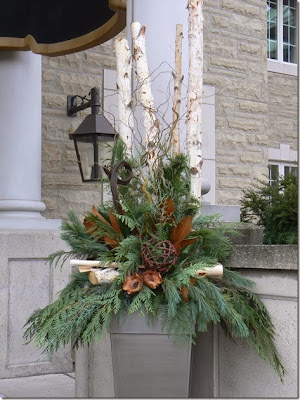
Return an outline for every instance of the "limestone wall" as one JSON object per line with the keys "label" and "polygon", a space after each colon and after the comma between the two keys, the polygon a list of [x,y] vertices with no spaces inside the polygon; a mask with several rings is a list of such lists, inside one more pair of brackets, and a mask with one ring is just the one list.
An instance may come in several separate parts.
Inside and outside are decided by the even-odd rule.
{"label": "limestone wall", "polygon": [[271,72],[268,72],[268,117],[267,121],[268,127],[268,141],[269,147],[279,149],[280,143],[289,144],[291,150],[297,151],[297,76],[283,74]]}
{"label": "limestone wall", "polygon": [[267,77],[266,34],[266,3],[260,0],[256,0],[244,2],[236,0],[225,0],[205,2],[204,41],[205,67],[204,82],[216,88],[216,200],[217,204],[237,204],[242,190],[250,184],[253,178],[266,173],[267,157],[266,147],[268,142],[266,113],[268,108]]}
{"label": "limestone wall", "polygon": [[[297,149],[297,108],[296,77],[272,72],[268,72],[266,32],[266,3],[261,0],[250,0],[246,2],[238,0],[212,0],[204,3],[204,84],[214,91],[215,111],[215,143],[216,155],[214,159],[215,179],[211,180],[214,190],[213,194],[216,204],[229,205],[239,204],[243,189],[248,188],[254,178],[267,174],[268,148],[279,149],[280,143],[289,144],[292,151]],[[99,203],[101,196],[101,188],[96,188],[93,184],[81,183],[72,143],[67,135],[74,131],[88,111],[80,113],[78,118],[66,117],[66,98],[68,94],[86,95],[92,86],[102,87],[103,68],[115,69],[115,57],[113,53],[113,40],[92,49],[71,55],[53,58],[43,57],[43,113],[42,200],[46,203],[47,209],[44,215],[49,218],[65,218],[67,211],[72,208],[79,213],[83,213],[94,203]],[[208,169],[212,170],[207,160],[203,168]]]}
{"label": "limestone wall", "polygon": [[70,208],[80,214],[91,208],[91,204],[98,204],[101,200],[101,188],[89,183],[82,184],[73,144],[69,136],[78,126],[86,115],[90,113],[90,109],[80,112],[77,117],[68,117],[66,111],[67,95],[87,95],[92,87],[98,87],[102,92],[103,72],[104,67],[110,69],[115,68],[115,59],[113,51],[113,39],[103,44],[88,50],[65,56],[53,57],[43,56],[43,71],[42,94],[43,98],[42,131],[43,138],[42,147],[42,199],[45,203],[47,208],[43,216],[49,218],[65,218]]}

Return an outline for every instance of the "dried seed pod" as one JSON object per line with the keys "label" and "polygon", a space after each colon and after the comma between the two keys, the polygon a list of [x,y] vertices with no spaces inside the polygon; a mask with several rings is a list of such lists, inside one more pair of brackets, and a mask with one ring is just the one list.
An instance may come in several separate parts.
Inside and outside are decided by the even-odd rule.
{"label": "dried seed pod", "polygon": [[156,289],[162,282],[162,277],[160,273],[156,271],[149,270],[147,271],[143,272],[141,276],[145,284],[152,289]]}
{"label": "dried seed pod", "polygon": [[122,286],[123,290],[127,292],[127,294],[132,294],[136,293],[140,291],[143,285],[143,280],[140,275],[139,276],[136,272],[135,274],[128,276]]}

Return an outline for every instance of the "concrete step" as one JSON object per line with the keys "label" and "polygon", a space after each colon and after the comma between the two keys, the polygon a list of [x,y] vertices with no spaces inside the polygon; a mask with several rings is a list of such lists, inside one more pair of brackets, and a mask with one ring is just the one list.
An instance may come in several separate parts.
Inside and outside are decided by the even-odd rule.
{"label": "concrete step", "polygon": [[13,378],[4,379],[0,379],[0,398],[8,399],[19,398],[75,398],[75,376],[74,372],[69,374],[52,374],[33,376]]}

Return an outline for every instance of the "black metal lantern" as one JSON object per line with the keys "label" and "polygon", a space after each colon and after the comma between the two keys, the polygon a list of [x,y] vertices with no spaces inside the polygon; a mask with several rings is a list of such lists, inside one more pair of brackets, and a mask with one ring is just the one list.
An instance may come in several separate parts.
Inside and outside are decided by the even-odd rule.
{"label": "black metal lantern", "polygon": [[[91,99],[84,103],[85,97],[83,99],[81,96],[68,96],[67,103],[67,112],[68,116],[76,116],[77,111],[78,111],[91,107],[91,114],[86,117],[76,130],[75,132],[69,135],[70,139],[74,140],[74,143],[81,176],[83,182],[92,182],[97,180],[102,177],[102,171],[101,164],[104,165],[111,159],[111,151],[109,146],[109,142],[113,142],[116,136],[116,133],[114,129],[107,119],[101,114],[99,114],[100,105],[99,100],[99,89],[93,88],[91,91]],[[78,97],[80,97],[83,103],[77,106],[77,100]]]}

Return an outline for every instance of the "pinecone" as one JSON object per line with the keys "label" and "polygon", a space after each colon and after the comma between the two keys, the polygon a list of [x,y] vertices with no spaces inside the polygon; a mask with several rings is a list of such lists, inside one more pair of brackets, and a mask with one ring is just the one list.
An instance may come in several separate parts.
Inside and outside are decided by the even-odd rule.
{"label": "pinecone", "polygon": [[152,238],[145,243],[142,247],[142,256],[143,264],[146,269],[154,270],[160,272],[164,272],[169,270],[172,265],[176,263],[178,255],[174,246],[169,240],[159,241],[158,242],[156,238]]}

